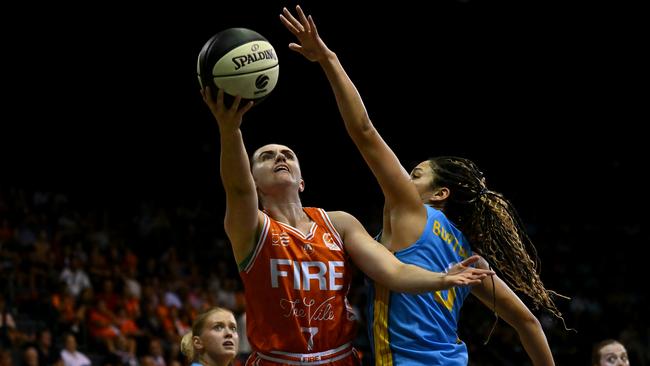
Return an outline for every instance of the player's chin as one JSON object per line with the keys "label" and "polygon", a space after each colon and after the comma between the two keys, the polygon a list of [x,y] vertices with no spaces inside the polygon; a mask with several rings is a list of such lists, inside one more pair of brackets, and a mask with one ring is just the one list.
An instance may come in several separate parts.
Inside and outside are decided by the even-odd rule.
{"label": "player's chin", "polygon": [[227,354],[231,354],[231,353],[236,355],[237,353],[237,346],[235,345],[222,345],[222,347],[223,353]]}
{"label": "player's chin", "polygon": [[228,347],[224,347],[220,353],[223,356],[231,357],[233,358],[237,356],[237,352],[238,353],[236,348]]}

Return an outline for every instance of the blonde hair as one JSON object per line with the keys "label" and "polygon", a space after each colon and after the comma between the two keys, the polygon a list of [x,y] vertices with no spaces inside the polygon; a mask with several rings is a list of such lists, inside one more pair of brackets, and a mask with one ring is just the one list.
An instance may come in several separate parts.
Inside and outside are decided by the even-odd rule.
{"label": "blonde hair", "polygon": [[190,362],[194,361],[195,351],[193,345],[192,336],[193,338],[193,333],[190,329],[190,331],[183,335],[183,336],[180,343],[180,349],[184,356],[185,355],[188,361]]}
{"label": "blonde hair", "polygon": [[193,336],[200,336],[203,332],[207,318],[214,313],[221,311],[229,313],[235,315],[232,311],[226,308],[218,307],[212,307],[197,316],[192,325],[192,329],[183,336],[180,343],[180,350],[190,363],[196,361],[198,357],[195,351],[193,343]]}

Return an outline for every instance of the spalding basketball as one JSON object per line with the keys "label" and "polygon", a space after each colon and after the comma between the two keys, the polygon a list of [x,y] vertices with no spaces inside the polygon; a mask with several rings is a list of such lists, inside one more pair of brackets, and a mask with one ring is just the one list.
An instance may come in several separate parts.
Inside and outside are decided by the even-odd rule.
{"label": "spalding basketball", "polygon": [[251,100],[257,104],[270,94],[277,84],[279,69],[277,54],[271,44],[257,32],[244,28],[229,28],[218,33],[209,39],[205,44],[199,54],[197,62],[197,71],[199,82],[202,88],[210,85],[212,93],[215,98],[218,89],[223,89],[226,94],[225,102],[228,107],[236,95],[241,95],[242,99],[241,106]]}

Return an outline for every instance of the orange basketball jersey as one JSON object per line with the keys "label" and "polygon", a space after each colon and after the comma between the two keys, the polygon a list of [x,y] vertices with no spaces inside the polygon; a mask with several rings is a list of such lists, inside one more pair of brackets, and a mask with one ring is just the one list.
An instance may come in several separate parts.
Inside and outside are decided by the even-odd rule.
{"label": "orange basketball jersey", "polygon": [[258,241],[249,259],[243,263],[240,273],[245,287],[248,340],[258,357],[271,362],[282,363],[286,360],[305,363],[346,358],[353,352],[350,344],[356,332],[356,318],[346,298],[351,282],[351,275],[348,258],[341,239],[324,210],[317,208],[302,208],[313,222],[309,232],[303,233],[289,225],[277,221],[264,214],[264,224]]}

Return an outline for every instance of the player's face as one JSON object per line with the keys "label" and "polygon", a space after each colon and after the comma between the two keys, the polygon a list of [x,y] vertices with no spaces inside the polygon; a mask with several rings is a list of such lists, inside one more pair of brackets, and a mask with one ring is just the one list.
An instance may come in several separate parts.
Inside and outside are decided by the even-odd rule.
{"label": "player's face", "polygon": [[601,348],[600,353],[600,361],[599,366],[625,366],[629,365],[629,361],[625,347],[619,343],[611,343]]}
{"label": "player's face", "polygon": [[280,182],[290,183],[300,185],[302,180],[300,168],[296,154],[290,149],[284,145],[270,144],[259,148],[253,155],[252,160],[252,173],[257,186],[263,188],[269,184]]}
{"label": "player's face", "polygon": [[411,181],[415,186],[419,194],[421,199],[424,203],[428,203],[433,193],[432,182],[433,184],[433,171],[429,162],[425,161],[417,165],[412,171],[410,175]]}
{"label": "player's face", "polygon": [[227,359],[230,360],[236,356],[238,349],[239,341],[236,321],[233,314],[227,311],[216,311],[207,318],[204,326],[203,331],[199,337],[208,357],[214,361]]}

